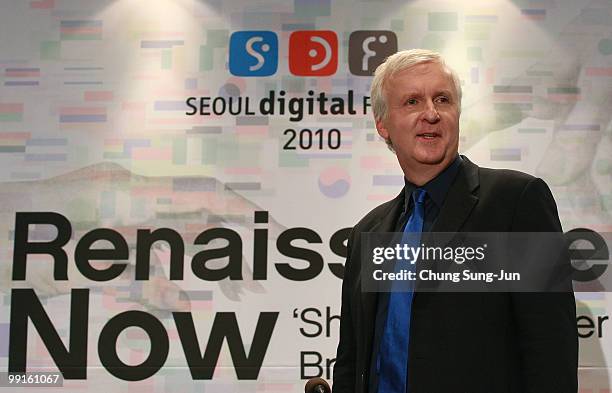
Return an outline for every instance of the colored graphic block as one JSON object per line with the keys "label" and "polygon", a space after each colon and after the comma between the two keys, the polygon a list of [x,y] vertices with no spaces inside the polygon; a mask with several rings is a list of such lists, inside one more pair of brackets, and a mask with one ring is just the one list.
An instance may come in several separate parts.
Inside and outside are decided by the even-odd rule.
{"label": "colored graphic block", "polygon": [[294,167],[308,167],[309,163],[309,159],[301,157],[297,154],[292,151],[281,150],[279,154],[279,167],[285,167],[283,168]]}
{"label": "colored graphic block", "polygon": [[230,38],[229,61],[229,68],[232,75],[253,77],[258,76],[268,76],[272,75],[276,72],[278,64],[278,38],[275,32],[254,30],[252,31],[242,31],[234,32]]}
{"label": "colored graphic block", "polygon": [[404,29],[404,21],[401,19],[392,19],[391,22],[390,27],[392,31],[397,31],[397,32],[405,30]]}
{"label": "colored graphic block", "polygon": [[519,128],[518,131],[519,133],[532,134],[542,134],[546,133],[547,130],[544,128]]}
{"label": "colored graphic block", "polygon": [[206,30],[206,46],[213,48],[223,48],[228,46],[229,30],[222,29],[224,30]]}
{"label": "colored graphic block", "polygon": [[217,163],[218,155],[217,142],[213,140],[207,140],[202,143],[202,150],[201,161],[203,165],[213,165]]}
{"label": "colored graphic block", "polygon": [[184,138],[175,138],[172,143],[173,145],[173,154],[172,156],[173,164],[180,165],[185,165],[187,156],[187,140]]}
{"label": "colored graphic block", "polygon": [[186,78],[184,84],[184,88],[188,90],[193,90],[197,89],[198,85],[198,80],[195,78]]}
{"label": "colored graphic block", "polygon": [[404,177],[400,175],[374,175],[372,178],[372,186],[403,186],[404,182]]}
{"label": "colored graphic block", "polygon": [[598,44],[598,49],[601,54],[606,56],[612,54],[612,39],[601,39]]}
{"label": "colored graphic block", "polygon": [[205,45],[200,46],[199,67],[199,71],[211,71],[213,68],[213,47]]}
{"label": "colored graphic block", "polygon": [[331,0],[295,0],[294,4],[295,8],[295,14],[301,17],[310,18],[321,16],[331,16]]}
{"label": "colored graphic block", "polygon": [[584,7],[581,12],[579,17],[579,21],[584,25],[605,26],[611,26],[612,15],[611,10],[609,6],[605,7],[602,5],[605,3],[601,3],[601,6]]}
{"label": "colored graphic block", "polygon": [[522,9],[521,11],[521,15],[525,18],[532,20],[544,20],[546,16],[546,10],[544,9]]}
{"label": "colored graphic block", "polygon": [[467,50],[467,57],[469,61],[482,61],[482,48],[478,47],[468,47]]}
{"label": "colored graphic block", "polygon": [[6,153],[12,153],[25,152],[26,146],[31,140],[31,134],[22,132],[2,132],[0,135],[0,151]]}
{"label": "colored graphic block", "polygon": [[62,40],[102,40],[102,32],[103,22],[100,20],[67,20],[61,21],[60,28],[60,36]]}
{"label": "colored graphic block", "polygon": [[171,69],[172,67],[172,51],[170,50],[163,50],[161,54],[161,68],[164,69]]}
{"label": "colored graphic block", "polygon": [[493,161],[521,161],[521,150],[514,148],[501,148],[497,149],[491,149],[490,154],[490,159]]}
{"label": "colored graphic block", "polygon": [[338,39],[336,33],[332,31],[315,30],[309,31],[298,31],[294,32],[290,35],[289,48],[289,66],[292,74],[302,76],[323,76],[335,74],[338,63]]}
{"label": "colored graphic block", "polygon": [[107,121],[106,108],[97,107],[64,107],[60,109],[60,114],[59,119],[60,123],[102,123]]}
{"label": "colored graphic block", "polygon": [[26,151],[26,147],[24,146],[1,146],[0,144],[0,153],[23,153]]}
{"label": "colored graphic block", "polygon": [[458,28],[458,16],[456,12],[429,12],[428,15],[428,29],[431,31],[456,31]]}
{"label": "colored graphic block", "polygon": [[0,103],[0,122],[17,122],[22,121],[23,113],[23,104],[15,103]]}
{"label": "colored graphic block", "polygon": [[40,77],[40,68],[24,67],[12,67],[10,68],[6,68],[4,73],[5,77],[10,78],[36,78]]}
{"label": "colored graphic block", "polygon": [[179,46],[184,45],[184,40],[142,40],[141,43],[141,48],[165,49],[170,49],[175,46]]}
{"label": "colored graphic block", "polygon": [[442,36],[438,34],[433,33],[425,36],[423,38],[420,46],[425,49],[428,49],[436,51],[440,51],[444,48],[445,44],[445,40]]}
{"label": "colored graphic block", "polygon": [[55,0],[36,0],[34,1],[30,1],[30,8],[33,9],[51,9],[55,7]]}
{"label": "colored graphic block", "polygon": [[113,92],[111,91],[88,91],[84,92],[84,100],[87,101],[97,102],[98,101],[112,101],[114,96]]}

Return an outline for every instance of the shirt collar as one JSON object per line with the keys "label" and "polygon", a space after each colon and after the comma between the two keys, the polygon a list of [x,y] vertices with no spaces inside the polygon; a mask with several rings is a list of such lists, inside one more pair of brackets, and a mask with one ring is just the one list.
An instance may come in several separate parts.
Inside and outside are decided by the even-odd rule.
{"label": "shirt collar", "polygon": [[[429,197],[436,205],[440,210],[450,187],[458,172],[462,165],[463,160],[461,158],[458,154],[453,161],[441,172],[436,177],[432,179],[420,188],[424,188],[426,190]],[[405,178],[405,211],[407,211],[410,206],[412,193],[418,187]]]}

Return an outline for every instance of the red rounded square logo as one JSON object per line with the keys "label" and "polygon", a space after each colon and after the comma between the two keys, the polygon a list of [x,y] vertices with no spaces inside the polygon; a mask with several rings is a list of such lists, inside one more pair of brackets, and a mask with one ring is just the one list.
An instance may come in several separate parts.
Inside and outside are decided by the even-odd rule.
{"label": "red rounded square logo", "polygon": [[289,44],[289,69],[292,74],[300,76],[325,76],[334,74],[336,72],[338,63],[338,40],[335,32],[326,30],[312,30],[308,31],[295,31],[290,35]]}

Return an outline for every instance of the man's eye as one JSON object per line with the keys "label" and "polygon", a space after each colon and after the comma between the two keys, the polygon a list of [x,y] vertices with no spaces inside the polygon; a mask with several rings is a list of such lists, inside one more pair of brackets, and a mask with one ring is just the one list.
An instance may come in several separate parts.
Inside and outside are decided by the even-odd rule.
{"label": "man's eye", "polygon": [[417,100],[413,98],[408,98],[410,99],[406,100],[406,104],[409,105],[415,105],[417,104]]}
{"label": "man's eye", "polygon": [[450,102],[449,98],[445,96],[441,96],[437,97],[436,101],[442,103],[446,103]]}

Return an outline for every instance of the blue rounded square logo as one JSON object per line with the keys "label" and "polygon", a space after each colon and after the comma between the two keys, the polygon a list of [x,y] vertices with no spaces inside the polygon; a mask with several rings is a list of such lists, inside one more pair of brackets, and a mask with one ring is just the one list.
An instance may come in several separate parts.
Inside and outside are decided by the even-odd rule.
{"label": "blue rounded square logo", "polygon": [[267,76],[272,75],[276,72],[278,64],[278,39],[276,33],[269,31],[239,31],[233,33],[230,38],[229,55],[229,65],[230,73],[236,76]]}

